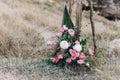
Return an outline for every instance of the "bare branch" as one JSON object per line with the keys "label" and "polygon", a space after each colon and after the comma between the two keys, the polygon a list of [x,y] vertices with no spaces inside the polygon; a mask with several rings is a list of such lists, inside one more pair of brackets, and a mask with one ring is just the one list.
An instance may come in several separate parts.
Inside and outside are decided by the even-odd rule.
{"label": "bare branch", "polygon": [[96,52],[97,46],[96,45],[95,32],[95,28],[93,18],[93,9],[92,0],[88,0],[90,8],[90,19],[92,32],[93,38],[94,50],[94,52]]}

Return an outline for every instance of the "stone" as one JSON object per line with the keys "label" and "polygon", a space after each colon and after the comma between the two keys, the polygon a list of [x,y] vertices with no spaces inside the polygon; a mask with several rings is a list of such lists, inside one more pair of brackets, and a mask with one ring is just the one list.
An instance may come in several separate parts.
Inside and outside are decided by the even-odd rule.
{"label": "stone", "polygon": [[115,39],[111,41],[109,45],[110,51],[119,50],[120,48],[120,39]]}

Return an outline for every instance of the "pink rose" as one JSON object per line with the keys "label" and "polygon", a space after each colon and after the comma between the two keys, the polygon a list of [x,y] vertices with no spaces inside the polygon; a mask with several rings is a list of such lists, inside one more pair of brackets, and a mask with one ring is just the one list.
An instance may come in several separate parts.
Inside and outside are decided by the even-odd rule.
{"label": "pink rose", "polygon": [[51,60],[54,64],[56,61],[56,59],[55,58],[51,58]]}
{"label": "pink rose", "polygon": [[56,64],[59,60],[59,58],[57,56],[55,59]]}
{"label": "pink rose", "polygon": [[51,49],[52,47],[53,49],[56,44],[56,41],[54,40],[52,41],[48,41],[47,44],[50,45]]}
{"label": "pink rose", "polygon": [[94,52],[90,47],[89,49],[89,53],[91,56],[95,53]]}
{"label": "pink rose", "polygon": [[71,63],[72,59],[71,61],[71,58],[67,58],[66,61],[67,63]]}
{"label": "pink rose", "polygon": [[79,53],[76,53],[76,57],[79,57]]}
{"label": "pink rose", "polygon": [[75,32],[73,29],[69,29],[68,31],[71,36],[74,36]]}
{"label": "pink rose", "polygon": [[78,57],[79,57],[79,53],[78,53],[75,51],[71,49],[69,51],[71,55],[71,59],[74,60]]}
{"label": "pink rose", "polygon": [[55,57],[57,58],[51,58],[51,60],[53,63],[57,63],[59,60],[59,58]]}
{"label": "pink rose", "polygon": [[79,41],[75,41],[75,44],[80,44],[80,42]]}
{"label": "pink rose", "polygon": [[79,58],[83,59],[85,56],[85,54],[83,52],[79,54]]}
{"label": "pink rose", "polygon": [[62,59],[63,58],[62,54],[59,54],[58,52],[57,57],[57,58]]}
{"label": "pink rose", "polygon": [[83,64],[84,62],[84,60],[77,60],[78,65],[79,64]]}
{"label": "pink rose", "polygon": [[63,32],[58,32],[57,36],[62,36]]}
{"label": "pink rose", "polygon": [[76,54],[77,52],[71,49],[69,51],[71,55],[72,56],[76,56]]}
{"label": "pink rose", "polygon": [[63,33],[65,30],[62,26],[60,29],[60,33],[61,31]]}
{"label": "pink rose", "polygon": [[75,56],[71,56],[71,60],[74,60],[78,57]]}

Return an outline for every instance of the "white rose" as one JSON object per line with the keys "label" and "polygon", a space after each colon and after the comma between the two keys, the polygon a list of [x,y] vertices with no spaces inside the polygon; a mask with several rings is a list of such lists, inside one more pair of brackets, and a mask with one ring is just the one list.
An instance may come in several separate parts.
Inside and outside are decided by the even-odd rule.
{"label": "white rose", "polygon": [[77,51],[77,52],[81,52],[82,48],[83,47],[79,44],[75,44],[77,45],[73,46],[73,49]]}
{"label": "white rose", "polygon": [[60,47],[63,49],[68,49],[69,45],[69,43],[68,42],[64,40],[65,41],[61,41],[60,43]]}

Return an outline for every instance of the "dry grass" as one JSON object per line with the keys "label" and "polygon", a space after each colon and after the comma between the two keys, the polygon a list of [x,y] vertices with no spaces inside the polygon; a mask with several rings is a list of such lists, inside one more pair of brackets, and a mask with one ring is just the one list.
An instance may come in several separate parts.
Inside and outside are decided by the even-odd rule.
{"label": "dry grass", "polygon": [[[0,56],[0,80],[79,80],[77,79],[86,80],[117,80],[119,79],[120,71],[119,67],[120,61],[120,54],[119,50],[115,50],[114,53],[115,56],[109,57],[114,54],[107,55],[109,54],[106,53],[109,53],[109,48],[108,48],[110,41],[116,38],[120,38],[120,29],[119,22],[117,22],[109,21],[102,17],[96,15],[96,12],[95,15],[95,19],[94,17],[96,29],[96,34],[98,50],[102,50],[101,52],[104,56],[103,60],[101,60],[107,64],[102,65],[99,67],[97,67],[96,71],[93,73],[88,73],[74,74],[67,74],[67,72],[71,71],[68,69],[64,69],[64,70],[57,67],[56,66],[48,65],[41,60],[43,59],[48,55],[49,51],[46,46],[46,41],[55,38],[55,35],[59,29],[59,28],[61,24],[62,13],[60,8],[59,6],[61,5],[54,5],[48,2],[40,2],[43,0],[0,0]],[[89,16],[88,12],[85,12],[83,19],[82,35],[85,37],[89,37],[88,43],[90,43],[88,45],[92,46],[92,37],[91,32],[90,23],[88,18]]]}

